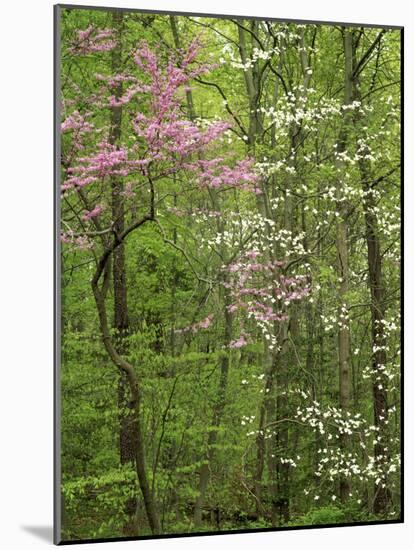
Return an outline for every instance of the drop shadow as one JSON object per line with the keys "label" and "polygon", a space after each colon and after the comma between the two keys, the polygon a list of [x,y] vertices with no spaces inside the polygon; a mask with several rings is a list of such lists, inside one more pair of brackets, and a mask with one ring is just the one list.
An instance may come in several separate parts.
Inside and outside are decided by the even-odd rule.
{"label": "drop shadow", "polygon": [[35,526],[21,525],[21,529],[29,533],[46,542],[53,543],[53,526]]}

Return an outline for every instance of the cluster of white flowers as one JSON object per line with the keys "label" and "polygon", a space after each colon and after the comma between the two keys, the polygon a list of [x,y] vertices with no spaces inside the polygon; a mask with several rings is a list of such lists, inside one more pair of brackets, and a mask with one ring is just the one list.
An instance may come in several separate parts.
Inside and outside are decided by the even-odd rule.
{"label": "cluster of white flowers", "polygon": [[[294,418],[310,428],[319,434],[320,447],[316,449],[317,463],[314,475],[325,482],[336,483],[338,479],[348,478],[364,483],[372,480],[379,487],[392,486],[394,473],[398,476],[400,464],[400,456],[398,452],[391,452],[388,447],[383,447],[383,454],[378,455],[374,450],[376,446],[383,442],[379,426],[371,425],[362,417],[361,413],[353,414],[340,408],[332,406],[324,406],[301,388],[292,388],[281,392],[281,394],[296,396],[302,401],[302,405],[297,407]],[[270,424],[267,428],[249,431],[245,436],[249,437],[261,435],[265,440],[278,434]],[[299,454],[294,457],[278,456],[272,453],[271,458],[277,458],[281,464],[288,465],[293,468],[297,468],[301,458]],[[352,437],[353,443],[351,447],[344,448],[341,444],[342,436]],[[242,426],[250,424],[255,421],[256,416],[242,416]],[[394,405],[387,410],[389,415],[397,412]],[[394,444],[398,449],[398,440],[390,437],[390,444]],[[310,495],[311,489],[304,489],[305,495]],[[314,500],[319,500],[320,494],[314,494]],[[354,494],[358,497],[358,489],[354,488]],[[333,494],[332,501],[337,498]]]}
{"label": "cluster of white flowers", "polygon": [[[287,464],[292,467],[295,468],[297,467],[297,462],[290,458],[286,458],[280,457],[279,460],[281,464]],[[298,456],[300,460],[300,456],[298,454]]]}
{"label": "cluster of white flowers", "polygon": [[253,415],[251,416],[243,416],[241,420],[241,425],[252,424],[256,417]]}
{"label": "cluster of white flowers", "polygon": [[305,130],[312,131],[316,131],[320,123],[332,118],[341,116],[342,111],[341,104],[338,100],[330,99],[319,100],[316,95],[316,91],[312,88],[305,89],[298,86],[295,92],[290,91],[285,95],[278,99],[275,105],[267,108],[263,107],[259,108],[257,112],[262,116],[267,127],[274,126],[280,137],[280,130],[291,128],[294,125],[302,125]]}
{"label": "cluster of white flowers", "polygon": [[[227,228],[221,232],[215,232],[214,237],[210,238],[201,238],[200,243],[208,247],[214,247],[217,245],[225,246],[231,249],[241,247],[247,238],[250,237],[250,246],[258,246],[258,238],[256,234],[256,228],[258,232],[263,231],[266,227],[266,223],[275,223],[271,220],[267,221],[263,217],[258,214],[252,213],[242,213],[230,212],[226,214],[226,220]],[[205,217],[201,216],[195,220],[199,224],[206,221]]]}
{"label": "cluster of white flowers", "polygon": [[401,214],[399,206],[395,206],[394,210],[390,210],[388,206],[384,205],[376,208],[375,212],[377,216],[378,228],[381,234],[387,237],[391,237],[399,234],[401,229]]}
{"label": "cluster of white flowers", "polygon": [[[250,249],[256,247],[263,253],[270,251],[277,245],[282,249],[284,258],[288,258],[292,256],[303,256],[310,253],[303,245],[305,233],[301,232],[295,234],[291,231],[284,229],[277,230],[275,221],[260,214],[248,211],[240,213],[230,212],[226,214],[226,218],[227,228],[221,232],[215,232],[214,237],[208,238],[201,237],[200,242],[203,246],[214,247],[218,245],[227,247],[233,250],[238,247],[242,247],[244,242],[248,239]],[[207,221],[208,215],[201,215],[196,218],[196,222],[200,224]]]}
{"label": "cluster of white flowers", "polygon": [[[267,343],[267,347],[268,347],[270,351],[274,351],[275,349],[280,350],[280,348],[278,345],[278,339],[274,332],[274,323],[270,321],[265,320],[256,321],[258,327],[261,331]],[[248,316],[252,317],[252,314],[248,314]]]}
{"label": "cluster of white flowers", "polygon": [[323,323],[325,332],[329,332],[333,330],[338,323],[337,318],[338,317],[334,314],[327,315],[321,314],[320,317]]}
{"label": "cluster of white flowers", "polygon": [[245,71],[253,67],[258,60],[269,60],[274,56],[280,54],[280,50],[277,46],[266,50],[259,48],[253,48],[251,57],[245,60],[245,64],[240,60],[239,53],[235,51],[235,49],[230,43],[226,43],[222,49],[222,57],[219,58],[219,63],[224,64],[228,63],[232,68],[241,69]]}
{"label": "cluster of white flowers", "polygon": [[[213,126],[219,123],[223,122],[223,119],[217,115],[208,118],[200,117],[196,117],[192,122],[197,126],[202,129],[205,129],[211,126]],[[228,130],[223,133],[226,135],[230,135],[229,131]]]}
{"label": "cluster of white flowers", "polygon": [[338,327],[343,330],[349,330],[349,313],[348,308],[346,304],[342,304],[340,307],[338,319]]}
{"label": "cluster of white flowers", "polygon": [[[271,47],[262,46],[264,48],[254,47],[251,56],[243,63],[240,59],[239,53],[236,47],[227,42],[223,46],[222,51],[222,55],[219,59],[220,64],[229,64],[231,67],[245,71],[251,68],[260,60],[267,61],[280,54],[282,50],[282,46],[275,46],[273,43]],[[289,44],[297,45],[301,38],[294,28],[289,26],[282,26],[273,30],[273,36],[278,44],[283,44],[283,50]],[[297,46],[298,51],[312,52],[316,53],[318,48]]]}
{"label": "cluster of white flowers", "polygon": [[398,364],[394,362],[391,362],[386,365],[377,365],[375,369],[370,366],[365,367],[362,372],[362,377],[365,379],[370,379],[378,384],[378,388],[381,390],[384,386],[390,391],[398,388],[392,384],[399,381],[400,368]]}
{"label": "cluster of white flowers", "polygon": [[264,160],[261,162],[256,162],[255,166],[259,174],[266,177],[270,176],[279,172],[284,171],[288,173],[292,173],[292,168],[294,172],[295,169],[287,164],[286,160],[279,160],[271,162],[271,161]]}
{"label": "cluster of white flowers", "polygon": [[[342,304],[338,311],[320,315],[323,326],[325,332],[330,332],[335,329],[340,328],[338,329],[349,330],[349,313],[348,308],[346,304]],[[337,279],[341,282],[343,280],[340,278]]]}
{"label": "cluster of white flowers", "polygon": [[[384,448],[384,455],[367,454],[367,447],[372,449],[382,442],[379,426],[369,425],[360,413],[353,415],[349,412],[329,405],[324,411],[319,402],[312,400],[307,407],[297,407],[296,416],[301,422],[308,425],[315,431],[325,438],[325,446],[320,447],[316,453],[320,456],[315,474],[318,478],[325,474],[331,482],[340,477],[356,477],[361,481],[366,481],[371,478],[375,479],[375,483],[385,487],[387,476],[391,473],[396,473],[400,463],[399,453],[390,456],[388,447]],[[354,436],[356,445],[364,452],[361,457],[361,451],[355,450],[351,452],[342,448],[338,440],[345,435],[349,437]],[[396,407],[394,406],[388,409],[388,414],[396,413]],[[337,440],[337,445],[333,444]]]}

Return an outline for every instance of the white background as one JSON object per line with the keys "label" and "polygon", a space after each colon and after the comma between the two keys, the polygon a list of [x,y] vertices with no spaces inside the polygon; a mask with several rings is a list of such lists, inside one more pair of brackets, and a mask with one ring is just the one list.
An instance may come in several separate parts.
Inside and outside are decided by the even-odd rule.
{"label": "white background", "polygon": [[[52,113],[53,86],[52,0],[7,0],[1,5],[0,28],[0,95],[0,309],[0,447],[0,546],[9,550],[51,545],[52,507],[52,429],[53,313],[52,300],[53,230]],[[413,377],[412,372],[413,282],[412,253],[414,236],[413,193],[413,116],[414,94],[413,85],[414,19],[409,12],[410,2],[401,0],[349,0],[343,1],[301,0],[278,2],[235,0],[210,0],[207,4],[199,0],[160,0],[136,2],[129,0],[84,0],[85,4],[200,12],[384,24],[405,25],[406,49],[406,179],[405,192],[406,214],[405,228],[406,300],[405,335],[406,441],[406,524],[194,538],[183,539],[114,543],[112,547],[127,549],[135,545],[147,549],[225,548],[229,550],[260,545],[262,549],[279,548],[358,549],[368,546],[377,549],[406,549],[414,538],[413,511]],[[98,545],[85,545],[84,548],[98,549]]]}

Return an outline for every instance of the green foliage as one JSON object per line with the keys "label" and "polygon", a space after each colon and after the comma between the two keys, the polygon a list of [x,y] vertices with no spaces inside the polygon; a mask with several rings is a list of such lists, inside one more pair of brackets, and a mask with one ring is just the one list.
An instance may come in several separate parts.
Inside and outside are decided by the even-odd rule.
{"label": "green foliage", "polygon": [[302,525],[326,525],[346,523],[347,521],[347,515],[344,510],[333,505],[316,508],[311,508],[306,514],[289,524],[297,526]]}

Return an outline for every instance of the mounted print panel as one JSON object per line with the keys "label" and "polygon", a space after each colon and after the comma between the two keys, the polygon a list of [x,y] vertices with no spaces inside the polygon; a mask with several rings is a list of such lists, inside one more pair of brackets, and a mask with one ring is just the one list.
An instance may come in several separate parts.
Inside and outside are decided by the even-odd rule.
{"label": "mounted print panel", "polygon": [[56,69],[56,324],[55,543],[60,543],[380,523],[402,521],[400,348],[401,234],[401,161],[402,28],[287,21],[242,17],[181,14],[60,5],[55,7]]}

